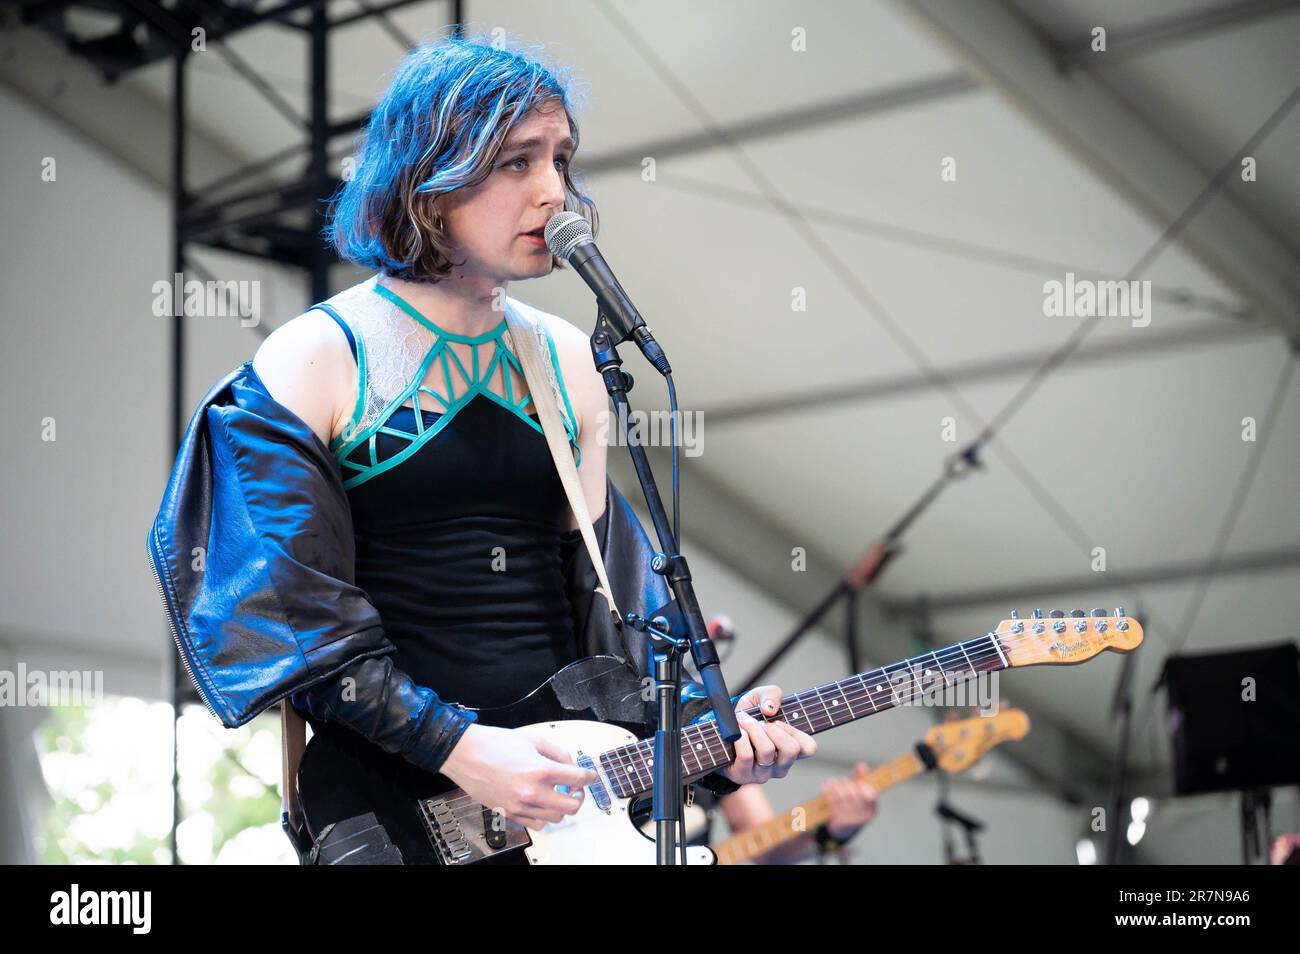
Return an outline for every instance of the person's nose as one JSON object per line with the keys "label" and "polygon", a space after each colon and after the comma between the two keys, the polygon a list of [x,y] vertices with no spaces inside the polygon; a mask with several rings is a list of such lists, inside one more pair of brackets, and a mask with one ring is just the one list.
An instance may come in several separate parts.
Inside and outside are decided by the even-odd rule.
{"label": "person's nose", "polygon": [[538,204],[543,207],[549,207],[552,215],[563,210],[565,203],[565,194],[563,173],[552,163],[547,171],[542,175],[542,183],[539,188]]}

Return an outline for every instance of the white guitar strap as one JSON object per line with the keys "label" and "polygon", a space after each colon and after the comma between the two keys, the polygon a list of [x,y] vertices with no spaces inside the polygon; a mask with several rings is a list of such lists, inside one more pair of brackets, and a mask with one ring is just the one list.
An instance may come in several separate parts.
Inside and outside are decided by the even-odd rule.
{"label": "white guitar strap", "polygon": [[571,449],[559,408],[557,394],[559,388],[549,357],[542,357],[550,348],[547,332],[540,322],[522,314],[507,299],[505,308],[511,349],[518,358],[561,480],[599,581],[595,591],[604,596],[614,618],[621,621],[622,617],[615,602]]}

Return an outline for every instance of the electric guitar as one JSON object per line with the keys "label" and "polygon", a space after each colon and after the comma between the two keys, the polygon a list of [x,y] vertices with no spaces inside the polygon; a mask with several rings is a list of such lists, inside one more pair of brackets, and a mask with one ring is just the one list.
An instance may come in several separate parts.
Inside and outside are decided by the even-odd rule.
{"label": "electric guitar", "polygon": [[[1002,742],[1024,738],[1029,729],[1029,718],[1022,710],[1009,709],[987,717],[979,716],[937,725],[927,730],[923,744],[916,750],[870,770],[868,781],[880,793],[934,768],[953,774],[962,772]],[[739,864],[756,859],[782,844],[792,841],[828,822],[831,814],[827,796],[820,795],[767,822],[745,830],[713,845],[718,864],[726,865]]]}
{"label": "electric guitar", "polygon": [[[344,727],[330,726],[314,735],[303,756],[298,779],[308,832],[316,839],[327,825],[372,812],[408,864],[653,864],[656,847],[628,819],[631,800],[651,791],[653,741],[636,738],[643,709],[641,682],[621,659],[600,655],[572,662],[515,704],[477,711],[481,723],[508,728],[539,726],[551,742],[568,750],[578,766],[598,772],[579,811],[535,833],[476,801],[445,776],[426,773],[399,756],[390,755]],[[757,706],[747,711],[756,719],[782,720],[810,735],[917,700],[937,690],[983,674],[1022,666],[1078,664],[1106,650],[1129,652],[1143,641],[1141,623],[1122,614],[1085,616],[1077,609],[1070,618],[1055,610],[1049,618],[1005,619],[991,632],[939,650],[785,696],[778,714],[765,716]],[[682,783],[694,781],[734,761],[734,748],[722,739],[715,720],[707,719],[682,727]],[[688,864],[711,864],[714,855],[707,847],[687,848]]]}

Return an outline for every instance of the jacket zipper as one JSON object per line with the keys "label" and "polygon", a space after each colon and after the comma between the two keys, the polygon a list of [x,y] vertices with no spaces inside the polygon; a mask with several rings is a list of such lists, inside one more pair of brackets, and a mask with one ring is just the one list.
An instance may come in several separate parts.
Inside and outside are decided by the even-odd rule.
{"label": "jacket zipper", "polygon": [[212,715],[221,720],[198,681],[184,652],[170,604],[167,599],[152,547],[147,544],[147,551],[150,566],[171,634],[184,669],[198,696]]}

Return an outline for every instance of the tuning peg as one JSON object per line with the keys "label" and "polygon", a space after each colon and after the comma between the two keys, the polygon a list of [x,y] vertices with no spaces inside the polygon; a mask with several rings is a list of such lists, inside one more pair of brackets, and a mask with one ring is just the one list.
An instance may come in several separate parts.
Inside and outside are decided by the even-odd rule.
{"label": "tuning peg", "polygon": [[1010,612],[1010,618],[1014,620],[1019,618],[1018,610],[1012,609]]}
{"label": "tuning peg", "polygon": [[1050,611],[1049,616],[1054,619],[1063,618],[1066,614],[1062,611],[1058,609]]}
{"label": "tuning peg", "polygon": [[1127,616],[1123,607],[1116,607],[1114,614],[1117,617],[1122,617]]}
{"label": "tuning peg", "polygon": [[1090,615],[1093,617],[1103,617],[1107,615],[1107,611],[1102,608],[1092,608]]}
{"label": "tuning peg", "polygon": [[1085,615],[1084,611],[1080,609],[1072,609],[1069,614],[1071,618],[1075,618],[1084,617]]}
{"label": "tuning peg", "polygon": [[1037,608],[1033,611],[1033,615],[1035,619],[1041,619],[1043,615],[1042,610]]}

